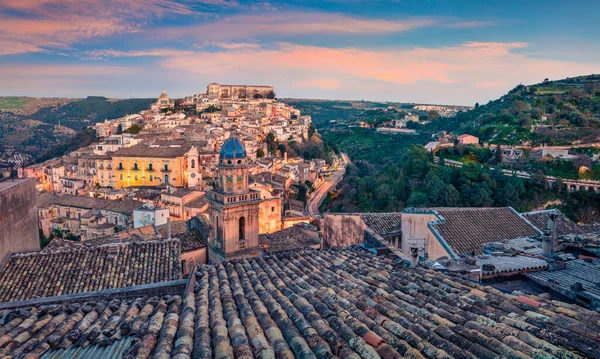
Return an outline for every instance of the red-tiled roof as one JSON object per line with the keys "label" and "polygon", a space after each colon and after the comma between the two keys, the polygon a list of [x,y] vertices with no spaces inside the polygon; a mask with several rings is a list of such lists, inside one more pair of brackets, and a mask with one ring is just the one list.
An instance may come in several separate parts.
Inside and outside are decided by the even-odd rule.
{"label": "red-tiled roof", "polygon": [[121,354],[127,358],[308,358],[451,358],[600,357],[600,314],[574,305],[530,296],[507,295],[493,288],[420,268],[412,269],[356,248],[337,251],[304,251],[262,259],[248,259],[201,267],[190,277],[193,281],[181,295],[132,300],[96,300],[80,305],[67,301],[52,305],[29,304],[19,308],[0,310],[0,356],[18,357],[26,353],[57,355],[83,350],[101,349],[135,336],[134,343]]}
{"label": "red-tiled roof", "polygon": [[0,270],[0,302],[15,301],[123,287],[178,279],[180,272],[180,245],[178,240],[156,240],[113,243],[95,246],[80,246],[12,254]]}
{"label": "red-tiled roof", "polygon": [[452,248],[457,253],[469,254],[473,252],[480,253],[484,243],[486,243],[531,236],[535,236],[541,233],[537,230],[510,207],[505,207],[501,208],[437,208],[435,209],[442,219],[432,225],[443,238]]}

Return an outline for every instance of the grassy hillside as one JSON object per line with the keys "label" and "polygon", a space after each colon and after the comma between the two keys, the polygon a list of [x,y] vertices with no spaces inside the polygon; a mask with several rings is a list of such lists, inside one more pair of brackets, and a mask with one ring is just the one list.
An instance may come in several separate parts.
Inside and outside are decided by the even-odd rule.
{"label": "grassy hillside", "polygon": [[7,97],[0,97],[0,112],[4,111],[19,115],[30,115],[45,107],[56,107],[64,105],[74,101],[79,101],[82,99],[70,98],[49,98],[23,97],[9,96]]}
{"label": "grassy hillside", "polygon": [[600,140],[600,75],[590,75],[554,81],[545,80],[541,83],[527,86],[519,85],[502,97],[464,113],[459,113],[455,118],[442,118],[419,128],[423,131],[432,131],[446,130],[457,134],[464,133],[472,134],[485,141],[515,144],[531,141],[534,145],[542,143],[560,145],[594,142]]}

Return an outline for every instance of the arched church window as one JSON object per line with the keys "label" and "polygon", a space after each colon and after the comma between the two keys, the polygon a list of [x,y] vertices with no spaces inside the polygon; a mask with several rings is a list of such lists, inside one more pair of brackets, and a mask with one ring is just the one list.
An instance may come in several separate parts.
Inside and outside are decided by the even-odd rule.
{"label": "arched church window", "polygon": [[195,159],[192,159],[191,162],[191,166],[192,170],[194,167],[195,169],[196,163]]}
{"label": "arched church window", "polygon": [[239,222],[239,239],[240,241],[244,241],[245,239],[245,217],[240,217]]}

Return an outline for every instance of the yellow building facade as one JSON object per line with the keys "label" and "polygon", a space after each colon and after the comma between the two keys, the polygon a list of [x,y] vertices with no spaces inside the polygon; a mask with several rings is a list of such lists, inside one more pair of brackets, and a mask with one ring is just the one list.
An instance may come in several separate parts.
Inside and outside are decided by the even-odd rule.
{"label": "yellow building facade", "polygon": [[198,161],[198,153],[195,147],[188,148],[180,147],[157,147],[138,145],[115,152],[112,158],[112,164],[114,179],[114,188],[119,189],[125,187],[148,186],[155,186],[166,184],[176,187],[196,187],[201,179]]}

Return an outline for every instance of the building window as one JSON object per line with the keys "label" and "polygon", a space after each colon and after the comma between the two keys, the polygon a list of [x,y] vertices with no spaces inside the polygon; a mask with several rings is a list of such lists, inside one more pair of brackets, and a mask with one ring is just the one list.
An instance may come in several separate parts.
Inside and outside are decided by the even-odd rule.
{"label": "building window", "polygon": [[123,174],[120,174],[120,180],[123,180]]}
{"label": "building window", "polygon": [[239,240],[241,241],[245,241],[245,217],[240,217],[239,222]]}
{"label": "building window", "polygon": [[196,163],[195,159],[192,159],[191,162],[191,168],[194,169],[196,165]]}
{"label": "building window", "polygon": [[164,164],[164,171],[168,171],[168,164]]}
{"label": "building window", "polygon": [[123,163],[121,162],[119,162],[118,169],[121,170],[123,169]]}
{"label": "building window", "polygon": [[133,168],[134,170],[138,170],[138,163],[136,163],[138,162],[134,163],[134,167]]}
{"label": "building window", "polygon": [[150,174],[149,179],[152,183],[153,179],[153,176],[151,175]]}
{"label": "building window", "polygon": [[273,207],[275,206],[271,207],[271,211],[274,212],[275,211],[275,207]]}
{"label": "building window", "polygon": [[138,179],[137,173],[134,177],[134,180],[137,181]]}
{"label": "building window", "polygon": [[164,180],[165,184],[167,184],[169,183],[169,175],[165,175],[165,182]]}
{"label": "building window", "polygon": [[187,262],[186,260],[182,260],[181,263],[182,270],[184,275],[187,274]]}
{"label": "building window", "polygon": [[151,163],[149,163],[148,168],[149,171],[153,171],[153,164]]}

